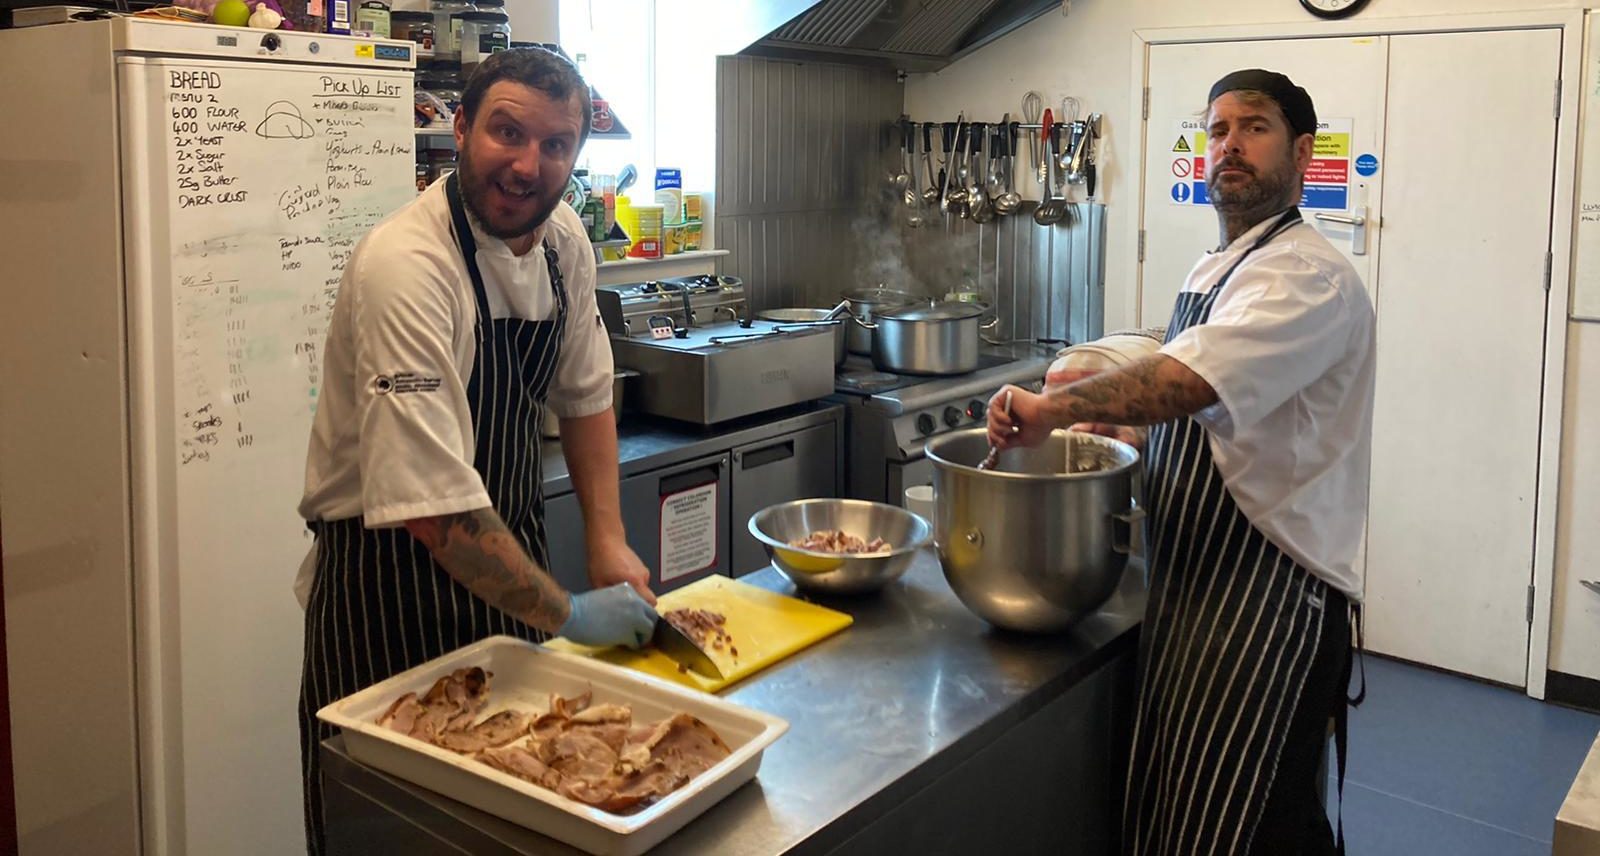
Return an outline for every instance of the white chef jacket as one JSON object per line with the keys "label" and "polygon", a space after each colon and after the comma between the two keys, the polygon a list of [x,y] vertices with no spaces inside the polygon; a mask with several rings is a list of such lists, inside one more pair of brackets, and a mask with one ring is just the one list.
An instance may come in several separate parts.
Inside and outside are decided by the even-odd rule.
{"label": "white chef jacket", "polygon": [[[1206,429],[1212,455],[1231,496],[1249,521],[1288,556],[1357,602],[1363,598],[1362,570],[1354,565],[1364,531],[1368,499],[1375,361],[1374,309],[1354,267],[1308,223],[1293,226],[1247,257],[1219,293],[1207,322],[1183,331],[1160,349],[1207,380],[1220,400],[1193,417]],[[1278,218],[1268,218],[1218,252],[1209,252],[1192,268],[1183,291],[1206,293]]]}
{"label": "white chef jacket", "polygon": [[[329,325],[321,385],[306,464],[305,491],[298,510],[306,520],[336,520],[360,515],[371,528],[399,525],[406,520],[490,507],[490,499],[474,464],[475,437],[466,392],[476,354],[476,304],[470,276],[452,233],[443,179],[374,228],[356,247],[346,267]],[[610,409],[613,368],[612,351],[595,302],[596,268],[590,243],[576,214],[563,203],[547,221],[544,235],[558,254],[570,310],[547,403],[558,417],[583,417]],[[470,215],[489,307],[495,318],[553,319],[556,305],[541,244],[519,258],[502,241],[486,235]]]}

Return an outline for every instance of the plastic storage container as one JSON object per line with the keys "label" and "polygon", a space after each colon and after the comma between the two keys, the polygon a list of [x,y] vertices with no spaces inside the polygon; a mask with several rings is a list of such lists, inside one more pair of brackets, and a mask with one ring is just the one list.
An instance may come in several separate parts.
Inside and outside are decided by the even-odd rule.
{"label": "plastic storage container", "polygon": [[412,10],[397,10],[390,13],[390,37],[397,40],[412,41],[415,46],[414,51],[416,59],[419,64],[432,61],[434,57],[434,46],[436,35],[432,14],[428,11]]}
{"label": "plastic storage container", "polygon": [[508,49],[510,44],[511,30],[509,19],[502,5],[497,7],[489,0],[482,0],[479,10],[454,13],[453,20],[460,19],[460,54],[463,74],[470,74],[477,64],[489,57],[492,53]]}
{"label": "plastic storage container", "polygon": [[[320,709],[317,718],[340,729],[353,759],[588,852],[613,856],[636,856],[653,847],[757,775],[765,750],[790,728],[785,720],[716,696],[594,659],[545,649],[505,636],[495,636],[467,646],[399,674]],[[463,756],[377,725],[378,718],[405,692],[423,693],[436,681],[459,668],[479,666],[491,671],[490,705],[539,712],[547,709],[553,692],[569,697],[592,691],[595,702],[627,704],[640,722],[659,720],[682,711],[711,726],[730,749],[730,755],[654,803],[632,814],[614,814],[577,802]]]}
{"label": "plastic storage container", "polygon": [[428,180],[430,184],[447,174],[455,170],[457,166],[457,156],[454,149],[431,149],[427,151],[428,161]]}
{"label": "plastic storage container", "polygon": [[655,201],[664,208],[663,221],[664,225],[676,225],[684,222],[681,170],[661,168],[655,171]]}
{"label": "plastic storage container", "polygon": [[384,0],[362,0],[356,8],[354,20],[353,34],[386,39],[391,37],[391,17],[390,4]]}
{"label": "plastic storage container", "polygon": [[433,17],[435,32],[435,48],[434,59],[438,61],[459,63],[461,58],[461,45],[460,20],[453,17],[459,13],[477,10],[476,5],[466,0],[430,0],[429,9]]}
{"label": "plastic storage container", "polygon": [[637,218],[637,234],[629,234],[632,239],[629,255],[637,258],[660,259],[663,255],[663,220],[664,208],[660,205],[635,205],[632,210]]}
{"label": "plastic storage container", "polygon": [[438,97],[451,112],[451,119],[459,107],[462,95],[463,81],[459,68],[443,67],[435,67],[418,73],[416,80],[417,87]]}
{"label": "plastic storage container", "polygon": [[609,234],[612,227],[616,222],[616,178],[612,175],[601,174],[593,177],[591,194],[601,199],[604,206],[604,225],[605,233]]}

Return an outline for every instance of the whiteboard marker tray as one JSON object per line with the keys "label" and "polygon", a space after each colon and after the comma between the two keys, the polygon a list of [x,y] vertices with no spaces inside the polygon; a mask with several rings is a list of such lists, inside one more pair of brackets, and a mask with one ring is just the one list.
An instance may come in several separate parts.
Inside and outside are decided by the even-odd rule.
{"label": "whiteboard marker tray", "polygon": [[[342,729],[348,751],[354,759],[471,806],[601,856],[634,856],[654,846],[755,776],[765,748],[789,729],[786,720],[595,659],[545,649],[505,635],[476,642],[386,680],[318,710],[318,718]],[[488,701],[479,718],[509,707],[532,711],[547,711],[551,692],[570,698],[592,689],[594,703],[630,704],[637,722],[658,720],[682,711],[698,718],[714,729],[732,751],[725,759],[642,811],[627,815],[613,814],[569,799],[467,757],[379,726],[377,720],[399,696],[411,691],[421,696],[435,681],[458,669],[477,666],[492,672]]]}

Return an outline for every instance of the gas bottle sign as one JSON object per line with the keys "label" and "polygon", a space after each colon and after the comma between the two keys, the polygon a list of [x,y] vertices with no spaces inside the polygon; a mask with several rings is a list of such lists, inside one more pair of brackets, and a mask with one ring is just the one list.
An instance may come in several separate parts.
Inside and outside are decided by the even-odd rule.
{"label": "gas bottle sign", "polygon": [[[1312,160],[1307,169],[1300,207],[1306,210],[1344,211],[1349,209],[1353,118],[1320,120],[1313,145]],[[1198,119],[1176,120],[1165,139],[1172,140],[1167,160],[1160,161],[1166,168],[1154,178],[1171,186],[1169,196],[1172,204],[1183,206],[1210,206],[1206,185],[1206,133]]]}

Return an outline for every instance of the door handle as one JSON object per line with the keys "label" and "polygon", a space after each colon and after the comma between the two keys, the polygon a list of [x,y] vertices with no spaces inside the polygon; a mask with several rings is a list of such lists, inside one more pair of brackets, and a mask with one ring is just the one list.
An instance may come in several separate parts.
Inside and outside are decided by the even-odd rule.
{"label": "door handle", "polygon": [[1317,212],[1314,216],[1318,221],[1335,223],[1352,226],[1351,243],[1351,255],[1365,255],[1367,246],[1366,225],[1367,225],[1366,208],[1362,207],[1359,212],[1351,215]]}
{"label": "door handle", "polygon": [[794,457],[794,441],[790,439],[773,443],[767,446],[746,452],[734,452],[734,461],[740,464],[740,469],[747,471]]}
{"label": "door handle", "polygon": [[717,461],[661,478],[658,484],[659,495],[663,497],[696,487],[719,482],[721,478],[722,462]]}

